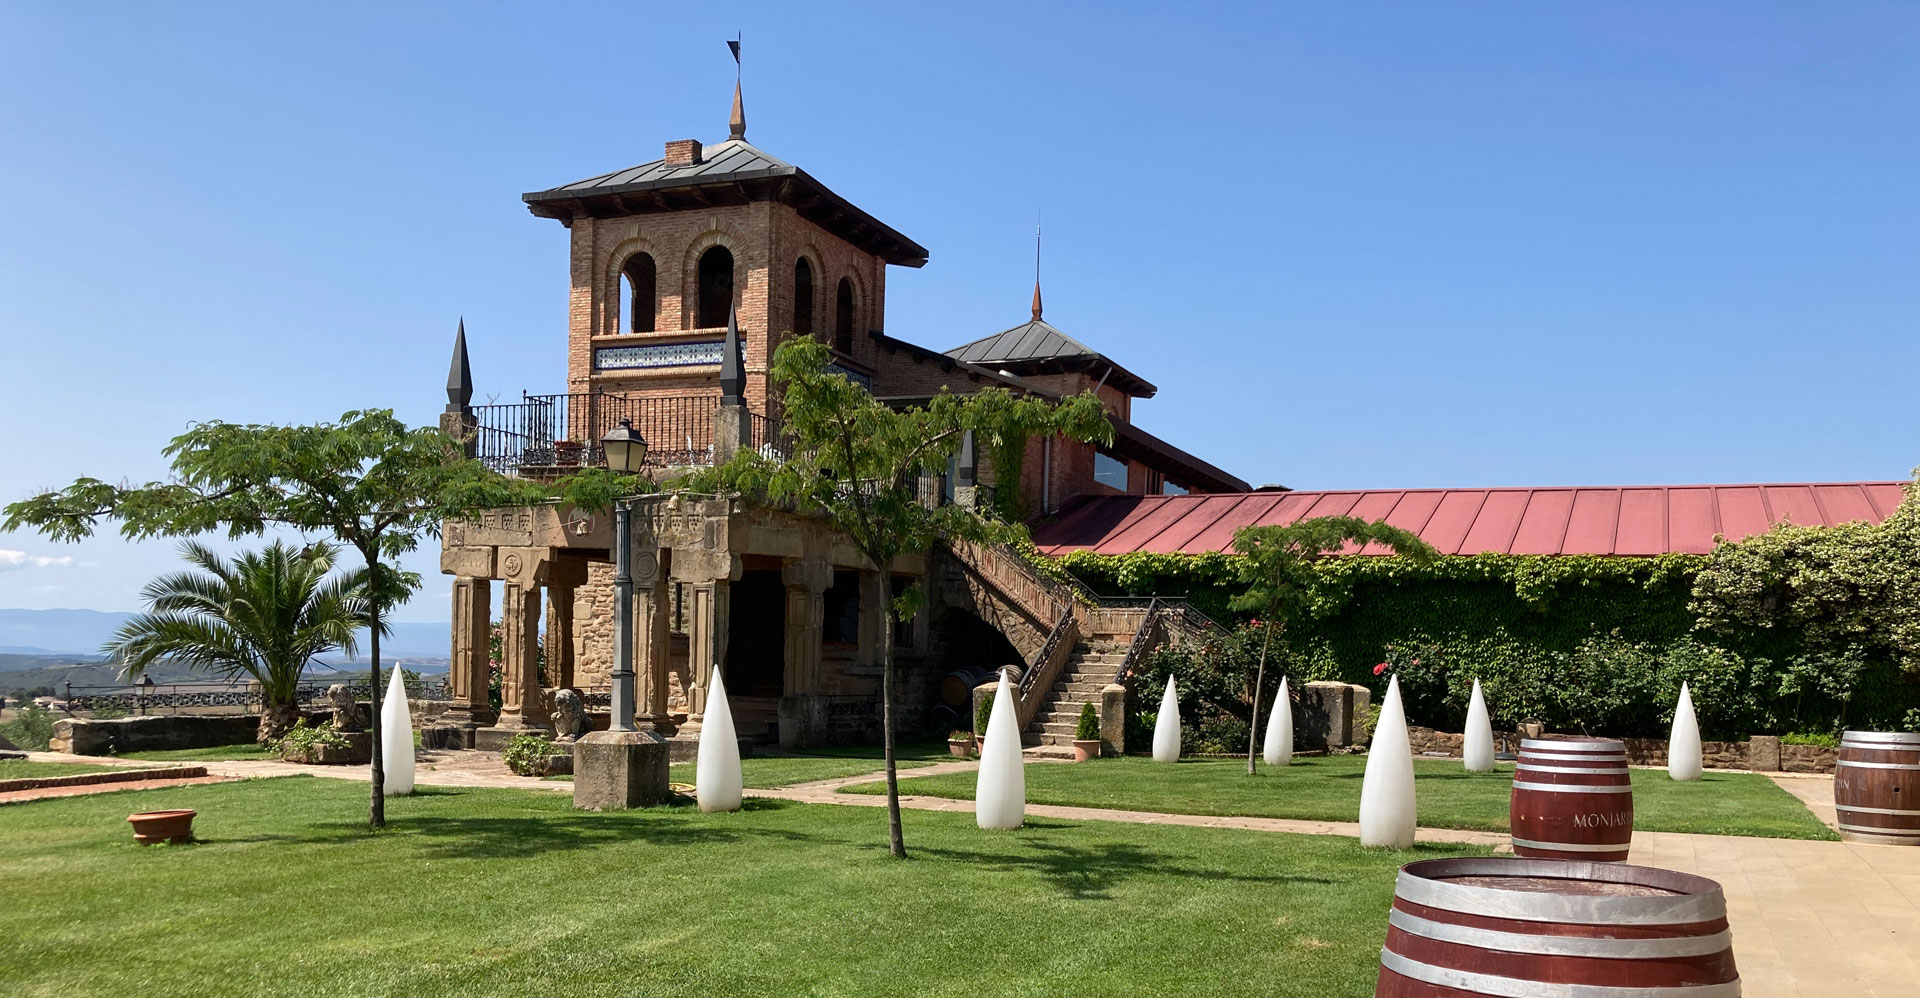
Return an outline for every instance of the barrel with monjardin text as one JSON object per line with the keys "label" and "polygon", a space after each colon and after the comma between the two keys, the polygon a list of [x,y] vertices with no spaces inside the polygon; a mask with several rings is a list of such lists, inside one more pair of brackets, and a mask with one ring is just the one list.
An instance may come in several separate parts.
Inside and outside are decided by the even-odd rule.
{"label": "barrel with monjardin text", "polygon": [[1633,801],[1624,743],[1614,739],[1571,738],[1523,739],[1517,759],[1510,802],[1510,824],[1514,854],[1521,857],[1618,862],[1628,859],[1633,825]]}
{"label": "barrel with monjardin text", "polygon": [[1376,985],[1376,998],[1463,998],[1467,996],[1621,998],[1738,998],[1741,988],[1720,884],[1684,873],[1623,864],[1491,857],[1430,860],[1407,865],[1399,873]]}
{"label": "barrel with monjardin text", "polygon": [[1894,845],[1920,845],[1920,733],[1845,731],[1841,739],[1835,771],[1834,796],[1840,834],[1845,840]]}

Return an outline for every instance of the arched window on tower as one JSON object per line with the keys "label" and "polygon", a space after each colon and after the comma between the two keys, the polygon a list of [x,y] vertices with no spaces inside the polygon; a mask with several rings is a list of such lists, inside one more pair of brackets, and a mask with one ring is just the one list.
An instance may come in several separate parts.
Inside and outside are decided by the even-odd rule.
{"label": "arched window on tower", "polygon": [[812,269],[807,259],[803,257],[797,260],[794,270],[794,304],[792,332],[797,336],[809,336],[815,333],[813,317],[814,281]]}
{"label": "arched window on tower", "polygon": [[715,246],[702,253],[697,270],[697,328],[716,328],[726,326],[733,301],[734,279],[734,257],[724,246]]}
{"label": "arched window on tower", "polygon": [[833,348],[844,354],[851,354],[854,340],[854,292],[850,279],[843,277],[837,286],[835,312],[835,327]]}
{"label": "arched window on tower", "polygon": [[622,268],[621,299],[622,312],[618,329],[623,333],[652,332],[656,330],[655,293],[656,268],[652,257],[645,253],[637,253],[626,261]]}

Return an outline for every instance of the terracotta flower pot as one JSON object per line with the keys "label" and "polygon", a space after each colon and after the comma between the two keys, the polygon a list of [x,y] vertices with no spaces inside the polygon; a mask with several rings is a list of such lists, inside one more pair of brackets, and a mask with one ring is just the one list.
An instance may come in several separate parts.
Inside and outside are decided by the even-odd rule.
{"label": "terracotta flower pot", "polygon": [[192,838],[192,824],[197,811],[189,809],[137,813],[129,816],[128,821],[132,824],[136,842],[143,845],[150,845],[165,841],[178,844],[191,842]]}
{"label": "terracotta flower pot", "polygon": [[1101,755],[1102,741],[1098,739],[1083,740],[1077,739],[1072,742],[1075,763],[1097,758]]}
{"label": "terracotta flower pot", "polygon": [[964,759],[969,758],[974,750],[975,742],[971,739],[957,739],[949,738],[948,743],[950,752],[953,756]]}

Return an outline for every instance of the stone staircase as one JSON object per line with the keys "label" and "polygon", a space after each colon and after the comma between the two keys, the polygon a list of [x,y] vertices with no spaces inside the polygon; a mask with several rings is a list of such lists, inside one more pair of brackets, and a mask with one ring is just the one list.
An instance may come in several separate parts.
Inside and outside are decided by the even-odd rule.
{"label": "stone staircase", "polygon": [[1023,733],[1023,745],[1027,746],[1029,755],[1048,757],[1070,757],[1079,717],[1085,704],[1092,703],[1098,712],[1101,708],[1101,691],[1113,681],[1127,651],[1127,640],[1097,638],[1078,641],[1065,665],[1037,708],[1032,721]]}

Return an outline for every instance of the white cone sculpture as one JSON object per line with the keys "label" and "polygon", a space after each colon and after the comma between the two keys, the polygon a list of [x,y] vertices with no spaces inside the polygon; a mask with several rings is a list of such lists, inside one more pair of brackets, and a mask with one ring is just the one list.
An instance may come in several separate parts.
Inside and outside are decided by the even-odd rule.
{"label": "white cone sculpture", "polygon": [[702,812],[736,811],[742,807],[743,779],[739,745],[722,677],[718,669],[713,672],[698,742],[695,780],[697,804]]}
{"label": "white cone sculpture", "polygon": [[383,790],[386,795],[407,795],[413,793],[415,782],[415,750],[409,706],[400,668],[394,668],[379,719],[382,744]]}
{"label": "white cone sculpture", "polygon": [[1177,762],[1181,751],[1181,732],[1179,710],[1174,678],[1169,675],[1156,723],[1152,745],[1152,757],[1154,761],[1168,763]]}
{"label": "white cone sculpture", "polygon": [[1495,764],[1495,751],[1490,720],[1479,680],[1475,678],[1473,684],[1463,740],[1463,753],[1465,769],[1472,772],[1492,772]]}
{"label": "white cone sculpture", "polygon": [[1263,748],[1264,761],[1271,766],[1286,766],[1290,764],[1293,747],[1293,722],[1288,679],[1283,675],[1268,721]]}
{"label": "white cone sculpture", "polygon": [[1368,753],[1363,782],[1359,812],[1360,841],[1362,845],[1407,848],[1413,844],[1416,821],[1416,800],[1411,750],[1397,676],[1390,681]]}
{"label": "white cone sculpture", "polygon": [[1683,681],[1670,736],[1668,752],[1668,769],[1670,777],[1677,781],[1693,781],[1701,778],[1703,767],[1702,743],[1688,684]]}
{"label": "white cone sculpture", "polygon": [[1024,819],[1024,765],[1016,710],[1006,672],[1003,670],[995,693],[981,754],[976,787],[975,808],[978,827],[985,829],[1009,830],[1021,827]]}

